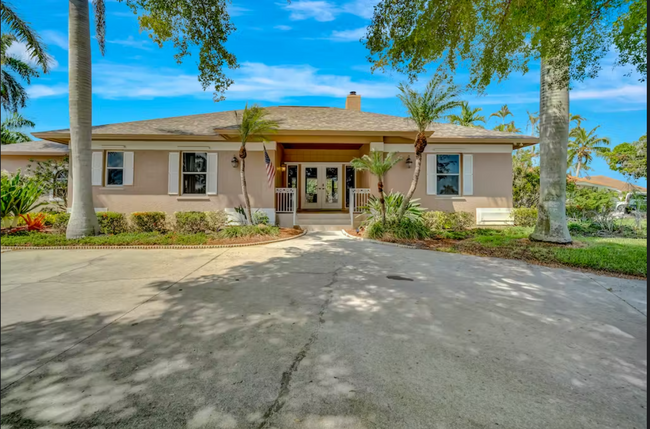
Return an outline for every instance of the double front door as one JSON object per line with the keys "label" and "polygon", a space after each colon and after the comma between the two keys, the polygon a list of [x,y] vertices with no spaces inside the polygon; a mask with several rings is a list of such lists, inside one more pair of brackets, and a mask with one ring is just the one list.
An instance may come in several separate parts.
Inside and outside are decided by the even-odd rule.
{"label": "double front door", "polygon": [[312,165],[304,164],[301,166],[302,174],[302,209],[330,209],[328,210],[342,209],[342,205],[343,191],[344,187],[342,177],[342,165]]}

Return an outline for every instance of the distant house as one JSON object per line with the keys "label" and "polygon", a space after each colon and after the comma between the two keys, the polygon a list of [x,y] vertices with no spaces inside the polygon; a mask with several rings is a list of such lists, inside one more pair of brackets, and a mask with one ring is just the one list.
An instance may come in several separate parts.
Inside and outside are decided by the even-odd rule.
{"label": "distant house", "polygon": [[606,176],[599,175],[597,176],[592,176],[588,178],[579,178],[571,176],[571,179],[580,187],[591,187],[601,189],[606,189],[618,192],[621,194],[625,194],[637,192],[643,193],[647,193],[647,188],[646,188]]}
{"label": "distant house", "polygon": [[14,144],[4,145],[0,146],[0,166],[3,171],[13,173],[18,170],[25,171],[28,165],[32,164],[31,160],[37,161],[52,160],[61,160],[68,156],[69,148],[67,144],[56,143],[51,141],[41,140]]}
{"label": "distant house", "polygon": [[[276,170],[274,182],[269,184],[261,139],[248,143],[247,174],[252,209],[266,212],[271,220],[283,225],[308,224],[312,220],[327,224],[351,219],[350,206],[356,211],[376,189],[376,179],[365,172],[355,172],[349,164],[352,159],[374,151],[399,153],[404,160],[385,176],[385,189],[407,192],[413,174],[415,127],[407,118],[361,111],[361,96],[351,93],[344,108],[287,106],[268,107],[269,117],[279,123],[278,133],[269,135],[265,147]],[[92,130],[92,184],[96,208],[126,213],[156,210],[172,213],[176,211],[232,210],[244,203],[241,193],[237,154],[239,149],[237,116],[233,110],[213,113],[95,126]],[[428,210],[476,212],[479,223],[508,222],[512,205],[512,151],[539,143],[537,137],[438,123],[429,128],[429,145],[425,153],[421,178],[415,197]],[[69,130],[32,133],[37,137],[66,146],[70,140]]]}

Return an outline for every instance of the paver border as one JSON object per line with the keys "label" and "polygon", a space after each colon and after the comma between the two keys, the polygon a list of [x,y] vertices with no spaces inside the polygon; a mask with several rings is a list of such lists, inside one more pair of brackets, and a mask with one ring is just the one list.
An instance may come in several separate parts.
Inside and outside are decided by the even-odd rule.
{"label": "paver border", "polygon": [[10,251],[37,250],[155,250],[174,249],[178,250],[191,249],[208,249],[229,248],[248,247],[271,244],[283,242],[303,237],[309,232],[304,229],[301,234],[291,237],[287,237],[279,239],[254,243],[246,243],[223,245],[149,245],[113,246],[46,246],[42,247],[34,246],[2,246],[0,249],[1,252]]}

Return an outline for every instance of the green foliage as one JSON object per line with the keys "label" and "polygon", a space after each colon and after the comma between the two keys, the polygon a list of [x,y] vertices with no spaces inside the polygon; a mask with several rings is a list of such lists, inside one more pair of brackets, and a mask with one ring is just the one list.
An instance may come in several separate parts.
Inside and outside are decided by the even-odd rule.
{"label": "green foliage", "polygon": [[131,233],[112,235],[91,236],[78,239],[67,239],[65,234],[34,233],[2,236],[1,241],[2,246],[26,246],[37,247],[60,246],[124,246],[147,245],[201,245],[209,243],[210,238],[204,234],[194,234],[186,235],[169,233],[163,234],[155,232],[143,233]]}
{"label": "green foliage", "polygon": [[490,115],[490,118],[494,117],[499,118],[502,120],[502,125],[505,125],[505,119],[509,116],[514,116],[506,103],[499,111],[498,111]]}
{"label": "green foliage", "polygon": [[228,239],[245,238],[264,236],[278,236],[280,233],[280,229],[274,226],[256,225],[246,225],[242,226],[230,226],[217,233],[218,238]]}
{"label": "green foliage", "polygon": [[102,234],[113,234],[111,235],[127,233],[129,230],[129,225],[127,217],[123,213],[109,212],[102,212],[97,214],[98,222],[100,226],[100,230]]}
{"label": "green foliage", "polygon": [[255,104],[249,107],[247,103],[241,114],[235,111],[235,119],[239,125],[238,127],[239,137],[243,147],[245,148],[246,143],[254,136],[262,136],[277,132],[279,125],[277,121],[268,119],[269,111],[259,105]]}
{"label": "green foliage", "polygon": [[452,212],[432,211],[424,212],[423,221],[427,228],[433,231],[462,231],[472,227],[476,223],[474,215],[468,212]]}
{"label": "green foliage", "polygon": [[446,116],[449,111],[462,106],[462,101],[459,100],[460,92],[459,88],[443,76],[434,76],[429,82],[424,92],[418,92],[410,86],[405,84],[398,85],[399,92],[398,97],[408,112],[408,116],[415,124],[417,129],[420,133],[424,133],[434,122]]}
{"label": "green foliage", "polygon": [[538,206],[540,197],[540,187],[541,183],[540,174],[540,167],[529,164],[523,164],[513,159],[513,201],[514,207],[523,207],[530,208]]}
{"label": "green foliage", "polygon": [[581,172],[590,170],[589,164],[593,161],[593,155],[605,156],[609,151],[607,147],[610,143],[610,139],[596,136],[599,126],[589,131],[579,126],[571,130],[570,137],[573,139],[569,141],[568,150],[568,168],[574,167],[575,176],[579,177]]}
{"label": "green foliage", "polygon": [[21,216],[29,213],[37,208],[46,204],[38,201],[42,194],[42,190],[38,181],[28,176],[22,175],[19,171],[12,176],[3,174],[1,180],[1,212],[2,218],[12,215],[17,218]]}
{"label": "green foliage", "polygon": [[385,157],[383,152],[373,150],[369,155],[365,155],[360,158],[356,158],[351,161],[351,166],[357,171],[367,171],[378,178],[382,182],[384,176],[398,163],[403,159],[395,154],[394,152],[388,153]]}
{"label": "green foliage", "polygon": [[512,214],[514,221],[515,226],[526,227],[535,227],[538,217],[538,209],[534,208],[522,207],[514,208]]}
{"label": "green foliage", "polygon": [[420,220],[409,219],[405,217],[400,220],[394,219],[390,221],[385,225],[380,222],[375,222],[368,226],[364,233],[365,236],[372,239],[395,240],[419,240],[426,239],[431,237],[431,230]]}
{"label": "green foliage", "polygon": [[211,211],[205,212],[208,225],[208,230],[213,232],[217,232],[224,228],[228,225],[230,221],[228,216],[226,212],[222,210],[218,211]]}
{"label": "green foliage", "polygon": [[131,214],[131,220],[137,232],[156,232],[163,233],[167,231],[168,229],[166,221],[166,213],[162,212],[137,212]]}
{"label": "green foliage", "polygon": [[185,212],[175,212],[175,231],[182,234],[187,234],[204,233],[209,230],[209,224],[207,215],[203,212],[193,211],[189,211]]}
{"label": "green foliage", "polygon": [[165,42],[171,42],[176,50],[175,59],[180,62],[189,55],[195,55],[198,60],[199,80],[204,90],[213,86],[215,102],[223,99],[223,92],[234,82],[223,73],[224,66],[233,69],[238,67],[236,57],[226,49],[227,38],[237,29],[230,21],[228,10],[229,0],[204,0],[199,2],[191,0],[119,0],[126,3],[138,17],[141,30],[147,32],[155,43],[162,47]]}
{"label": "green foliage", "polygon": [[641,81],[645,81],[647,76],[647,1],[643,0],[633,0],[629,2],[629,8],[627,12],[619,17],[614,24],[613,31],[614,44],[619,52],[618,64],[623,66],[629,64],[635,66],[639,74],[642,76]]}
{"label": "green foliage", "polygon": [[52,223],[53,230],[59,233],[65,233],[70,218],[70,214],[66,212],[67,213],[62,213],[54,215],[54,220]]}
{"label": "green foliage", "polygon": [[[565,83],[596,77],[601,61],[609,51],[613,41],[620,39],[620,43],[629,49],[621,51],[619,63],[643,66],[647,57],[647,42],[643,43],[646,14],[635,9],[641,0],[633,0],[632,13],[628,14],[628,1],[590,0],[551,3],[539,0],[514,2],[505,0],[491,1],[463,0],[446,1],[434,0],[381,0],[374,10],[374,16],[366,37],[366,45],[375,68],[390,67],[413,78],[432,69],[431,64],[438,67],[438,71],[453,74],[459,65],[470,70],[470,86],[482,91],[495,80],[501,81],[513,73],[527,73],[531,63],[544,57],[555,70],[568,65],[561,80]],[[630,37],[618,37],[622,32],[611,25],[612,20],[622,16],[621,25],[628,23]],[[643,68],[639,71],[646,75],[647,69]]]}
{"label": "green foliage", "polygon": [[253,212],[253,225],[268,225],[270,224],[270,220],[266,212],[257,210],[254,214]]}
{"label": "green foliage", "polygon": [[27,165],[27,170],[30,175],[40,182],[42,189],[45,194],[51,193],[54,198],[58,200],[56,204],[60,210],[65,210],[67,207],[68,186],[69,168],[69,160],[67,156],[61,160],[54,160],[36,161],[31,158],[30,163],[35,163]]}
{"label": "green foliage", "polygon": [[[382,207],[379,198],[372,196],[369,199],[368,205],[361,208],[362,213],[366,215],[366,219],[363,226],[368,226],[378,222],[381,223],[382,219]],[[385,202],[387,222],[393,222],[398,219],[399,210],[403,202],[404,195],[398,192],[392,192],[389,194],[385,195]],[[404,218],[416,222],[421,220],[425,210],[420,206],[419,199],[409,201]]]}
{"label": "green foliage", "polygon": [[636,179],[647,178],[647,135],[643,135],[637,142],[631,143],[624,143],[617,146],[610,152],[606,153],[605,157],[609,165],[610,169],[621,173],[631,178]]}
{"label": "green foliage", "polygon": [[475,124],[478,122],[486,122],[486,117],[479,114],[484,109],[480,108],[476,108],[472,109],[467,102],[463,102],[461,106],[461,111],[460,115],[456,114],[449,115],[448,118],[449,122],[456,125],[475,128],[476,127],[482,128],[482,126]]}
{"label": "green foliage", "polygon": [[26,119],[16,112],[12,112],[5,117],[0,124],[0,137],[2,145],[19,143],[33,140],[30,136],[20,131],[20,129],[27,127],[33,128],[35,126],[34,122]]}
{"label": "green foliage", "polygon": [[591,216],[589,214],[597,214],[605,212],[610,212],[614,209],[617,196],[615,192],[603,189],[599,189],[588,187],[580,187],[571,193],[567,202],[567,213],[570,218],[579,219]]}

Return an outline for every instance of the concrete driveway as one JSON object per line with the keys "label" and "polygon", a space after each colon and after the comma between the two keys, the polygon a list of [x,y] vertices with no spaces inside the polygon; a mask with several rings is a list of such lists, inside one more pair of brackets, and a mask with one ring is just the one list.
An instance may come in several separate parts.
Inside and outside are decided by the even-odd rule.
{"label": "concrete driveway", "polygon": [[239,249],[197,250],[36,251],[4,253],[1,258],[2,302],[2,428],[114,428],[329,429],[618,428],[641,429],[647,427],[647,284],[499,260],[398,248],[344,239],[339,233],[322,233],[275,245]]}

